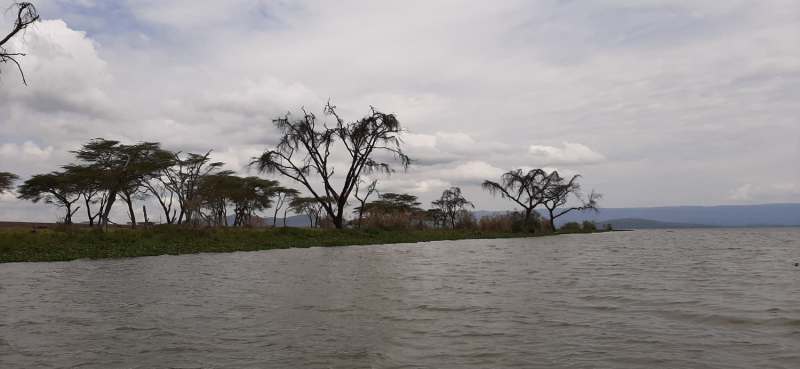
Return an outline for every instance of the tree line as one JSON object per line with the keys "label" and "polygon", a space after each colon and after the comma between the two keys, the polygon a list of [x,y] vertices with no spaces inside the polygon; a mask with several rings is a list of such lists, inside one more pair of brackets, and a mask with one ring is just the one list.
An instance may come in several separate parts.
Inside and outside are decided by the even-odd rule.
{"label": "tree line", "polygon": [[[297,120],[288,114],[272,121],[282,137],[277,147],[253,158],[247,167],[256,169],[259,173],[278,174],[304,186],[312,195],[302,198],[299,191],[283,186],[277,181],[252,176],[240,177],[230,170],[222,170],[224,163],[210,161],[211,150],[203,154],[175,152],[163,149],[158,142],[142,142],[131,145],[100,138],[89,141],[73,153],[77,163],[62,166],[62,170],[33,176],[17,188],[18,198],[35,202],[42,201],[64,209],[63,222],[69,224],[82,206],[92,227],[96,218],[103,231],[107,229],[112,207],[118,200],[125,204],[132,228],[138,226],[133,203],[153,198],[160,206],[160,217],[164,223],[218,226],[244,226],[261,219],[255,214],[273,208],[273,227],[283,207],[284,225],[287,211],[308,216],[309,226],[354,227],[376,226],[394,228],[481,228],[470,209],[475,206],[463,196],[459,186],[448,189],[425,211],[415,195],[396,193],[379,193],[376,180],[367,186],[363,177],[376,173],[390,175],[395,172],[390,163],[376,161],[379,152],[390,153],[405,171],[415,163],[401,149],[401,136],[405,131],[395,116],[371,108],[367,117],[347,124],[336,113],[336,107],[328,103],[323,111],[335,119],[336,125],[319,127],[316,116],[306,112]],[[593,191],[583,198],[578,174],[566,179],[556,171],[549,173],[540,168],[526,172],[518,168],[503,174],[498,182],[486,180],[480,186],[489,193],[511,201],[523,209],[515,217],[530,229],[540,229],[540,215],[533,210],[541,205],[549,216],[549,228],[555,230],[555,219],[573,210],[597,210],[601,195]],[[334,180],[335,169],[329,160],[334,151],[350,158],[343,175]],[[19,178],[11,173],[0,173],[0,191],[8,191]],[[345,209],[351,196],[358,201],[351,220],[347,220]],[[582,203],[569,208],[562,208],[571,197]],[[228,225],[228,215],[234,215],[233,223]],[[150,223],[144,206],[145,225]],[[377,192],[378,200],[368,201]]]}

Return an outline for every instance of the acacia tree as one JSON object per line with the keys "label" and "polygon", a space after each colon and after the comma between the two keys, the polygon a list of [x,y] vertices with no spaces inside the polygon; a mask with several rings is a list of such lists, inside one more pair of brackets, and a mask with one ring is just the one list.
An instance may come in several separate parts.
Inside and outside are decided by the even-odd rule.
{"label": "acacia tree", "polygon": [[16,19],[13,28],[4,38],[0,39],[0,63],[6,63],[10,61],[16,64],[22,77],[24,85],[27,85],[24,75],[21,67],[15,58],[17,56],[25,56],[25,53],[17,53],[7,50],[4,46],[9,40],[21,31],[25,30],[30,25],[39,20],[39,16],[35,7],[31,3],[25,2],[15,3],[5,11],[10,11],[16,6]]}
{"label": "acacia tree", "polygon": [[132,227],[136,226],[132,204],[135,198],[134,189],[138,189],[142,182],[162,169],[164,164],[163,157],[170,154],[160,148],[160,143],[144,142],[132,145],[123,145],[118,141],[96,138],[83,145],[81,149],[71,152],[76,154],[76,158],[86,163],[83,167],[95,175],[101,183],[101,187],[107,191],[106,203],[101,212],[101,228],[105,232],[108,226],[110,211],[117,197],[125,194],[122,199],[128,204],[128,211],[132,219]]}
{"label": "acacia tree", "polygon": [[253,176],[244,178],[237,177],[236,183],[229,195],[229,201],[234,207],[235,218],[233,226],[243,226],[251,220],[256,211],[262,211],[270,207],[272,202],[271,198],[275,193],[278,186],[278,182],[273,180],[263,179]]}
{"label": "acacia tree", "polygon": [[205,155],[191,153],[187,153],[185,159],[181,159],[178,153],[173,153],[173,165],[165,168],[158,178],[164,187],[176,195],[181,211],[177,220],[177,224],[181,224],[184,220],[190,224],[193,220],[193,215],[198,212],[201,205],[201,201],[199,197],[200,186],[204,178],[221,169],[224,163],[220,162],[211,162],[210,155],[211,149]]}
{"label": "acacia tree", "polygon": [[[406,171],[414,162],[400,149],[401,140],[400,136],[404,131],[395,115],[382,113],[372,107],[367,116],[355,122],[345,124],[335,111],[336,107],[328,103],[324,109],[325,114],[335,117],[337,123],[331,129],[324,125],[322,129],[317,129],[315,115],[304,110],[302,118],[294,120],[289,113],[283,117],[272,121],[282,137],[276,148],[265,152],[259,157],[254,157],[248,167],[255,166],[259,172],[265,172],[269,174],[279,173],[304,185],[318,201],[337,228],[343,228],[344,209],[351,193],[362,176],[373,173],[392,174],[395,170],[388,164],[376,161],[372,158],[379,152],[391,153]],[[329,161],[336,142],[340,142],[349,157],[348,167],[345,171],[340,188],[335,188],[334,179],[335,169]],[[322,188],[319,188],[317,177],[321,180]]]}
{"label": "acacia tree", "polygon": [[13,173],[7,172],[0,172],[0,195],[6,192],[10,192],[14,187],[14,183],[21,178]]}
{"label": "acacia tree", "polygon": [[81,207],[79,206],[72,211],[72,205],[80,199],[80,192],[73,176],[66,172],[53,172],[46,174],[34,175],[18,187],[18,198],[36,203],[42,200],[46,203],[55,205],[60,208],[65,208],[64,224],[72,224],[72,216]]}
{"label": "acacia tree", "polygon": [[315,227],[315,220],[318,225],[319,221],[319,209],[317,208],[318,200],[313,197],[294,197],[289,205],[289,209],[297,214],[304,214],[308,216],[310,223],[310,227]]}
{"label": "acacia tree", "polygon": [[[103,187],[102,181],[93,171],[81,166],[68,165],[63,167],[66,171],[73,179],[76,186],[76,190],[84,200],[90,227],[94,227],[94,219],[99,217],[101,212],[105,205],[107,200],[107,193]],[[99,210],[95,212],[92,211],[92,204],[99,204]]]}
{"label": "acacia tree", "polygon": [[461,191],[459,187],[452,187],[449,189],[444,191],[440,199],[432,202],[432,205],[440,210],[443,217],[443,224],[450,220],[453,230],[456,226],[456,217],[459,211],[463,209],[467,204],[473,208],[475,207],[471,202],[466,200],[461,194]]}
{"label": "acacia tree", "polygon": [[[581,176],[576,174],[568,181],[559,175],[557,171],[553,171],[546,179],[545,184],[542,204],[546,207],[549,213],[550,223],[551,229],[555,232],[556,228],[554,222],[555,219],[573,210],[592,210],[599,213],[599,207],[597,200],[602,199],[602,195],[592,190],[585,202],[580,190],[580,185],[576,180]],[[572,207],[563,209],[557,214],[554,213],[558,207],[566,204],[570,196],[573,196],[583,203],[581,206]]]}
{"label": "acacia tree", "polygon": [[[279,187],[274,190],[275,196],[274,212],[273,221],[273,227],[275,227],[278,213],[281,208],[285,205],[287,205],[295,198],[300,194],[297,190],[290,188],[283,187]],[[283,226],[286,227],[286,213],[289,209],[289,205],[284,212],[283,222]]]}
{"label": "acacia tree", "polygon": [[535,207],[544,201],[544,188],[550,179],[542,169],[534,169],[524,174],[521,168],[502,174],[500,183],[485,180],[481,186],[485,190],[494,195],[500,194],[501,198],[506,198],[513,201],[525,209],[525,213],[524,222],[528,222]]}

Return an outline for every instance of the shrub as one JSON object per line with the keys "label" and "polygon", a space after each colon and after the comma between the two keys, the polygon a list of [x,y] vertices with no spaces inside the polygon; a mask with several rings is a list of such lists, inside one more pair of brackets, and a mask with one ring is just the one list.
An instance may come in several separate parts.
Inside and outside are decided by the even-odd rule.
{"label": "shrub", "polygon": [[504,232],[512,231],[512,222],[510,214],[495,214],[482,217],[479,222],[481,229],[485,231],[506,231]]}
{"label": "shrub", "polygon": [[597,230],[597,227],[598,225],[596,221],[592,221],[586,220],[582,222],[582,229],[585,231],[593,231]]}
{"label": "shrub", "polygon": [[478,225],[478,222],[474,214],[474,212],[463,209],[456,213],[455,220],[455,227],[458,229],[477,229]]}
{"label": "shrub", "polygon": [[607,231],[611,231],[612,229],[612,224],[608,223],[606,224],[604,224],[603,229]]}
{"label": "shrub", "polygon": [[576,231],[581,229],[581,225],[579,223],[575,222],[569,222],[565,224],[559,229],[563,230]]}
{"label": "shrub", "polygon": [[540,213],[534,210],[527,221],[525,221],[525,214],[518,211],[514,211],[509,214],[512,222],[512,232],[517,233],[525,232],[532,233],[540,232],[542,229],[541,223],[542,221],[542,217]]}

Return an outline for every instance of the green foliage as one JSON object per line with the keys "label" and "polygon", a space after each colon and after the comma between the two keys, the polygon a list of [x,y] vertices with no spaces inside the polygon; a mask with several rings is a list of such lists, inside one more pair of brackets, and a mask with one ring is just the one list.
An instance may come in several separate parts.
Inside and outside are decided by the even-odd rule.
{"label": "green foliage", "polygon": [[510,215],[512,232],[517,233],[534,233],[541,232],[541,222],[543,218],[540,213],[536,211],[532,211],[526,222],[525,214],[516,210],[508,214]]}
{"label": "green foliage", "polygon": [[597,230],[598,223],[595,221],[590,221],[586,220],[582,222],[582,229],[585,231],[593,231]]}
{"label": "green foliage", "polygon": [[14,182],[20,179],[20,177],[12,173],[8,172],[0,172],[0,195],[13,189]]}
{"label": "green foliage", "polygon": [[603,230],[607,231],[611,231],[613,230],[612,228],[612,224],[608,223],[603,226]]}
{"label": "green foliage", "polygon": [[[93,229],[70,228],[59,231],[49,230],[38,230],[34,233],[30,230],[0,230],[0,262],[31,262],[134,257],[145,256],[244,251],[352,245],[368,245],[466,239],[476,238],[474,232],[445,230],[423,231],[387,231],[376,228],[315,230],[288,227],[243,229],[239,228],[192,228],[173,225],[158,225],[145,229],[111,229],[106,233]],[[503,238],[526,237],[530,234],[515,234],[504,232],[487,232],[479,238]]]}
{"label": "green foliage", "polygon": [[581,230],[581,226],[579,223],[575,222],[567,222],[567,223],[563,225],[560,229],[560,230],[571,231],[577,231]]}

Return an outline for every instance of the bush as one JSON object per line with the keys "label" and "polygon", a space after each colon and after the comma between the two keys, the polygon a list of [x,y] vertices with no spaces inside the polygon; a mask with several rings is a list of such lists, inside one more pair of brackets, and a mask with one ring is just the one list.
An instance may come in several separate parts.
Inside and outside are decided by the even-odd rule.
{"label": "bush", "polygon": [[455,220],[455,227],[458,229],[477,229],[478,225],[478,222],[473,212],[463,209],[456,213]]}
{"label": "bush", "polygon": [[607,231],[611,231],[612,229],[612,224],[608,223],[603,226],[603,229]]}
{"label": "bush", "polygon": [[531,212],[529,219],[525,222],[525,214],[518,211],[514,211],[509,214],[512,222],[512,232],[517,233],[533,233],[540,232],[542,229],[541,225],[542,221],[542,217],[540,213],[536,211]]}
{"label": "bush", "polygon": [[575,222],[569,222],[565,224],[559,229],[561,230],[576,231],[581,230],[581,226],[579,223]]}
{"label": "bush", "polygon": [[512,222],[510,214],[494,214],[492,215],[484,216],[479,220],[480,228],[484,231],[506,231],[504,232],[512,231]]}
{"label": "bush", "polygon": [[586,220],[582,222],[582,229],[585,231],[593,231],[597,230],[597,227],[598,225],[596,221],[590,221]]}

